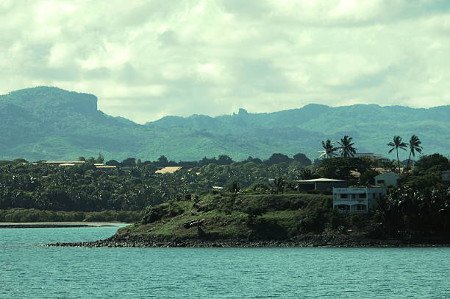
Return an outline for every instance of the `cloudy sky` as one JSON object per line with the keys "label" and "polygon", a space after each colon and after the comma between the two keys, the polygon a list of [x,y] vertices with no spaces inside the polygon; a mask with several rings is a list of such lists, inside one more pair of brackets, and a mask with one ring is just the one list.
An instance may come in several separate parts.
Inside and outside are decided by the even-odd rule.
{"label": "cloudy sky", "polygon": [[54,0],[0,0],[0,94],[17,89],[41,85],[48,85],[98,95],[100,109],[112,115],[121,115],[142,123],[168,115],[190,115],[195,113],[212,115],[229,114],[241,107],[253,112],[264,112],[300,107],[309,103],[320,103],[335,106],[357,103],[370,103],[424,107],[450,104],[450,1],[415,0],[325,1],[253,0],[193,1],[85,0],[75,1]]}

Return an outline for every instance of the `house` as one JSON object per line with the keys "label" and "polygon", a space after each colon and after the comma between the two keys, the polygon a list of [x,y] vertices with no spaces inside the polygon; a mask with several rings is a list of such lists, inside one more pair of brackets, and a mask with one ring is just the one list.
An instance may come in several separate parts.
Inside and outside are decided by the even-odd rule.
{"label": "house", "polygon": [[182,168],[183,167],[177,166],[167,166],[169,167],[165,167],[154,172],[157,174],[170,174],[174,173]]}
{"label": "house", "polygon": [[378,186],[374,186],[370,187],[359,187],[337,188],[333,188],[333,208],[343,212],[367,213],[376,206],[378,200],[386,195],[386,188]]}
{"label": "house", "polygon": [[98,170],[107,171],[111,171],[117,169],[117,167],[113,165],[96,164],[94,164],[95,168]]}
{"label": "house", "polygon": [[42,162],[46,165],[54,166],[58,166],[62,167],[69,166],[81,165],[85,163],[85,161],[44,161],[46,162]]}
{"label": "house", "polygon": [[317,178],[319,179],[302,180],[298,180],[297,183],[297,189],[303,191],[315,190],[320,191],[332,191],[332,189],[336,187],[337,188],[347,187],[347,182],[343,180],[324,178]]}
{"label": "house", "polygon": [[375,185],[380,186],[389,187],[393,187],[397,186],[399,176],[397,173],[393,172],[387,172],[378,175],[374,177],[375,183]]}

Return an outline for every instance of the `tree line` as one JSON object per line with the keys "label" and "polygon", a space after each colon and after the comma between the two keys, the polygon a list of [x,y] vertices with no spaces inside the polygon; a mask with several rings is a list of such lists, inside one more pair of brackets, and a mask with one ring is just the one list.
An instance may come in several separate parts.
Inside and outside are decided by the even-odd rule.
{"label": "tree line", "polygon": [[[398,171],[399,174],[401,171],[401,166],[399,154],[399,150],[409,151],[409,155],[406,166],[409,167],[411,166],[410,162],[414,163],[414,159],[417,153],[421,154],[423,149],[421,141],[417,135],[413,134],[410,139],[408,143],[404,142],[402,137],[395,135],[392,141],[387,144],[390,148],[388,153],[396,152]],[[321,152],[320,158],[332,158],[338,156],[338,155],[345,158],[354,157],[356,154],[357,149],[354,145],[353,138],[347,135],[346,135],[338,141],[338,146],[335,146],[331,140],[329,139],[322,141],[322,146],[323,150]]]}

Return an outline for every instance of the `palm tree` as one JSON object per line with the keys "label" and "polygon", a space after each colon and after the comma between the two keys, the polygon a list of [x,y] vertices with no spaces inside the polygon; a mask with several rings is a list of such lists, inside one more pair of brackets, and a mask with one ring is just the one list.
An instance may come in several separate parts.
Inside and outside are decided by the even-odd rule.
{"label": "palm tree", "polygon": [[[422,149],[421,143],[422,143],[418,136],[414,135],[412,135],[409,141],[409,149],[410,153],[409,154],[408,165],[411,160],[411,155],[414,159],[415,156],[415,153],[421,153],[423,148]],[[414,164],[414,161],[413,162]]]}
{"label": "palm tree", "polygon": [[353,157],[356,153],[356,148],[352,146],[355,144],[352,141],[352,139],[353,138],[346,135],[337,143],[341,146],[337,149],[339,149],[341,157]]}
{"label": "palm tree", "polygon": [[399,149],[406,150],[407,145],[404,141],[403,143],[402,137],[398,136],[394,136],[393,139],[394,140],[386,144],[392,148],[389,151],[389,153],[394,152],[392,151],[396,150],[397,159],[398,163],[398,173],[400,173],[400,166],[399,153]]}
{"label": "palm tree", "polygon": [[331,158],[337,155],[336,154],[337,149],[332,143],[330,139],[325,140],[327,141],[322,141],[323,152],[322,150],[321,153],[320,158]]}

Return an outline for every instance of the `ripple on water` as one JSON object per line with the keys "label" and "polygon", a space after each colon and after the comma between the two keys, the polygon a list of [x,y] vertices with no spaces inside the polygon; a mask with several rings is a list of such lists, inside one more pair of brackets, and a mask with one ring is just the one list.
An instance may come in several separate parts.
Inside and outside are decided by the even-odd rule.
{"label": "ripple on water", "polygon": [[133,298],[148,297],[252,297],[259,298],[276,297],[385,298],[427,297],[450,298],[450,248],[293,248],[203,248],[72,248],[35,246],[40,243],[86,241],[110,237],[117,228],[77,228],[0,230],[0,298],[35,298],[74,297],[94,298],[117,297]]}

